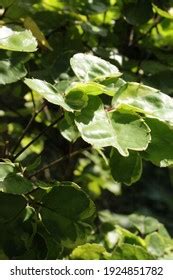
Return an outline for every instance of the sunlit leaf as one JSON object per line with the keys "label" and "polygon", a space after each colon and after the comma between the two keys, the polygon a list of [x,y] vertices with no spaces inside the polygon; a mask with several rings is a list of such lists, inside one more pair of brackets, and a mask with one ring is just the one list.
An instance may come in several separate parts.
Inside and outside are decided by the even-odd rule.
{"label": "sunlit leaf", "polygon": [[44,81],[36,79],[25,79],[24,81],[26,85],[34,91],[40,94],[40,95],[51,103],[58,105],[62,107],[66,110],[69,111],[73,111],[73,109],[68,106],[65,102],[63,95],[60,93],[58,91],[54,86]]}
{"label": "sunlit leaf", "polygon": [[171,123],[173,123],[173,100],[172,98],[156,89],[137,83],[131,82],[129,82],[121,88],[120,89],[114,97],[112,102],[115,107],[123,107],[125,104],[130,110],[140,112],[148,116],[157,118],[158,119],[163,121],[167,121]]}
{"label": "sunlit leaf", "polygon": [[95,243],[89,244],[90,243],[86,243],[86,244],[79,246],[73,250],[70,256],[70,259],[75,260],[100,260],[107,259],[111,256],[109,254],[103,246]]}
{"label": "sunlit leaf", "polygon": [[83,139],[92,145],[97,148],[112,146],[118,150],[121,155],[126,156],[129,154],[128,149],[135,150],[145,150],[147,147],[150,140],[149,128],[146,125],[143,120],[136,115],[134,115],[122,112],[116,112],[116,111],[108,113],[104,110],[103,104],[99,98],[95,96],[96,97],[90,97],[88,104],[81,112],[81,113],[76,115],[75,121]]}
{"label": "sunlit leaf", "polygon": [[71,66],[74,72],[79,79],[83,81],[88,81],[101,78],[105,78],[109,76],[119,76],[120,74],[118,68],[110,63],[110,62],[104,60],[98,57],[88,54],[78,53],[73,56],[70,61]]}
{"label": "sunlit leaf", "polygon": [[0,49],[4,49],[13,51],[26,52],[35,52],[37,49],[37,44],[36,40],[33,36],[31,32],[28,30],[19,31],[15,31],[8,27],[4,26],[2,27],[0,27]]}

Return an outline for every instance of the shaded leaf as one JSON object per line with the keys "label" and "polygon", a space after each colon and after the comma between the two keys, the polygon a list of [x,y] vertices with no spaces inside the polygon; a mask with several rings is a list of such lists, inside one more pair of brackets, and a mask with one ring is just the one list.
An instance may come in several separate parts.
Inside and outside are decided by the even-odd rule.
{"label": "shaded leaf", "polygon": [[4,162],[0,162],[0,181],[3,181],[8,174],[13,172],[14,171],[14,167],[13,164],[8,163]]}
{"label": "shaded leaf", "polygon": [[130,3],[126,5],[124,11],[124,15],[127,21],[128,22],[133,25],[140,25],[145,23],[153,16],[152,5],[150,0],[137,0],[136,3]]}
{"label": "shaded leaf", "polygon": [[5,59],[7,60],[1,60],[0,63],[0,84],[7,84],[15,82],[21,79],[25,76],[26,76],[27,72],[25,67],[24,64],[20,63],[13,63],[15,62],[9,59]]}
{"label": "shaded leaf", "polygon": [[80,135],[78,130],[74,121],[74,117],[72,113],[67,113],[67,111],[64,118],[59,124],[59,129],[63,137],[67,139],[67,140],[71,142],[75,142]]}
{"label": "shaded leaf", "polygon": [[87,105],[88,100],[88,96],[81,90],[77,88],[71,88],[73,89],[69,90],[65,97],[65,101],[70,107],[71,108],[75,110],[80,110]]}
{"label": "shaded leaf", "polygon": [[127,244],[123,244],[115,250],[112,255],[112,259],[123,260],[152,260],[155,258],[150,254],[148,253],[146,249],[140,246],[136,245]]}
{"label": "shaded leaf", "polygon": [[31,182],[25,178],[19,175],[14,173],[11,173],[7,175],[2,183],[1,188],[2,191],[6,193],[17,194],[25,194],[33,190],[33,186]]}
{"label": "shaded leaf", "polygon": [[150,118],[146,119],[146,121],[151,130],[151,136],[152,140],[147,149],[144,153],[143,151],[143,157],[147,160],[149,160],[154,164],[161,167],[165,167],[173,164],[173,128],[171,127],[167,124],[160,121],[156,119],[149,119]]}
{"label": "shaded leaf", "polygon": [[5,223],[9,222],[15,218],[16,218],[19,213],[25,208],[27,202],[22,196],[10,194],[0,192],[0,223]]}
{"label": "shaded leaf", "polygon": [[68,183],[62,183],[58,186],[54,187],[48,194],[44,196],[43,201],[43,206],[41,210],[42,221],[47,229],[50,233],[56,240],[60,240],[65,246],[70,247],[74,246],[75,242],[80,244],[86,241],[85,240],[84,235],[86,238],[87,230],[89,225],[82,222],[92,217],[95,211],[94,205],[85,193],[75,184],[66,182]]}
{"label": "shaded leaf", "polygon": [[131,151],[128,157],[124,157],[120,155],[117,151],[118,150],[113,149],[111,153],[110,161],[110,165],[111,173],[115,181],[121,182],[127,184],[125,185],[130,185],[137,181],[138,181],[141,176],[142,172],[142,160],[139,154],[136,152]]}

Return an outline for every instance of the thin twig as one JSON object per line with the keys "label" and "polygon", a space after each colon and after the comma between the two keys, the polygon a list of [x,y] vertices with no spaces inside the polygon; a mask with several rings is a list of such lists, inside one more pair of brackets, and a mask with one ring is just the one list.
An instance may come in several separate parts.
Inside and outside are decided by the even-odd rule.
{"label": "thin twig", "polygon": [[156,28],[159,23],[160,23],[162,19],[159,15],[155,18],[154,22],[146,32],[139,37],[137,38],[137,42],[138,42],[144,38],[145,37],[149,35],[150,35],[151,31],[155,28]]}
{"label": "thin twig", "polygon": [[45,134],[45,133],[48,129],[52,127],[63,118],[63,115],[62,115],[59,117],[53,122],[43,130],[31,141],[16,154],[13,158],[13,160],[16,160],[25,150],[35,142],[44,134]]}
{"label": "thin twig", "polygon": [[21,142],[21,141],[24,137],[28,131],[31,125],[35,119],[38,114],[43,110],[46,105],[45,102],[38,111],[34,111],[34,113],[29,121],[27,125],[23,131],[16,144],[12,151],[11,155],[12,154],[13,157],[15,151],[16,151]]}
{"label": "thin twig", "polygon": [[39,174],[43,171],[49,168],[50,168],[55,165],[64,160],[75,156],[76,155],[81,153],[89,149],[91,149],[91,145],[90,147],[78,150],[73,152],[69,155],[69,154],[63,156],[51,162],[40,169],[29,175],[28,178],[30,178]]}

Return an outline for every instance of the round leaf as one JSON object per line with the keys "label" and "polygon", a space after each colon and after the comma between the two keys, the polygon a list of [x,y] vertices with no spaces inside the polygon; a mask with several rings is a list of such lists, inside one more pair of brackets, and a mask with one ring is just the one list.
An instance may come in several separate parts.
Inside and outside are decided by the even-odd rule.
{"label": "round leaf", "polygon": [[7,193],[16,194],[25,194],[33,190],[33,186],[31,182],[25,178],[19,175],[14,173],[11,173],[7,175],[2,183],[2,184],[1,188],[3,192]]}
{"label": "round leaf", "polygon": [[131,151],[128,157],[124,157],[119,154],[117,150],[113,149],[111,153],[110,162],[111,173],[115,181],[121,182],[127,185],[130,185],[137,181],[138,181],[141,176],[142,170],[142,160],[139,154],[136,152]]}
{"label": "round leaf", "polygon": [[0,192],[0,223],[5,223],[14,219],[21,211],[25,207],[27,202],[26,201],[22,196],[10,194]]}

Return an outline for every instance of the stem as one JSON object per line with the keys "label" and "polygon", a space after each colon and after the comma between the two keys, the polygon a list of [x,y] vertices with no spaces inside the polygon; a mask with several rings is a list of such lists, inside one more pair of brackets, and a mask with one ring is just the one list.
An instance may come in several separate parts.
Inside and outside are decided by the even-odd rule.
{"label": "stem", "polygon": [[14,155],[14,153],[17,149],[21,142],[21,141],[24,137],[28,131],[28,130],[38,114],[43,110],[46,105],[45,102],[42,107],[37,111],[35,111],[27,125],[23,131],[16,144],[14,148],[13,149],[11,154]]}
{"label": "stem", "polygon": [[53,166],[66,159],[70,157],[70,158],[73,157],[78,154],[82,153],[82,152],[91,148],[91,145],[90,147],[78,150],[71,153],[70,155],[68,154],[57,159],[51,162],[40,169],[29,175],[28,178],[30,178],[39,174],[46,169],[47,169]]}
{"label": "stem", "polygon": [[63,118],[63,115],[62,115],[59,117],[53,122],[42,131],[31,141],[16,154],[13,158],[14,162],[29,146],[30,146],[40,138],[48,129],[52,127],[59,121]]}
{"label": "stem", "polygon": [[147,31],[147,32],[141,35],[137,40],[137,42],[138,42],[144,38],[145,37],[149,35],[150,35],[151,31],[155,28],[156,28],[159,23],[161,22],[162,18],[158,15],[155,19],[153,25],[151,26],[150,27]]}

